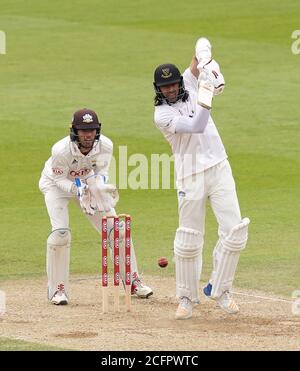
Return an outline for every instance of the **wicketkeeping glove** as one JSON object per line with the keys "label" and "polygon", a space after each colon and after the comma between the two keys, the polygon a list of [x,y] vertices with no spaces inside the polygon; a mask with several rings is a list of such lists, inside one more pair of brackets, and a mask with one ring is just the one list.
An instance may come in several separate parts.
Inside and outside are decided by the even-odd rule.
{"label": "wicketkeeping glove", "polygon": [[95,206],[98,211],[103,212],[108,212],[115,207],[119,199],[118,192],[115,185],[111,184],[103,184],[98,175],[90,177],[86,180],[88,184],[92,197],[92,205]]}
{"label": "wicketkeeping glove", "polygon": [[77,194],[80,204],[81,207],[84,212],[89,215],[94,215],[95,213],[95,209],[92,205],[92,201],[91,194],[90,192],[87,184],[81,182],[80,178],[76,178],[75,181],[77,188]]}

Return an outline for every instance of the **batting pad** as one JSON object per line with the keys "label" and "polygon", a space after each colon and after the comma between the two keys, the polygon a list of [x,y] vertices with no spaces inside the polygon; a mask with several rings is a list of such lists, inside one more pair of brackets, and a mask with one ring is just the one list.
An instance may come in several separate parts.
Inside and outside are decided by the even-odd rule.
{"label": "batting pad", "polygon": [[176,294],[177,298],[184,296],[188,297],[194,302],[199,302],[199,278],[201,274],[202,260],[203,236],[201,232],[191,229],[182,227],[177,229],[174,244],[174,249],[176,269]]}
{"label": "batting pad", "polygon": [[220,297],[224,291],[229,290],[232,286],[240,254],[240,253],[246,246],[247,241],[248,237],[248,226],[250,222],[249,218],[244,218],[241,223],[232,228],[232,229],[228,236],[222,241],[218,247],[219,251],[218,262],[212,284],[211,298],[216,298]]}
{"label": "batting pad", "polygon": [[59,287],[57,286],[63,283],[66,296],[68,296],[69,280],[69,269],[70,255],[71,235],[69,229],[59,229],[52,231],[47,240],[47,265],[48,287],[48,297],[50,301]]}

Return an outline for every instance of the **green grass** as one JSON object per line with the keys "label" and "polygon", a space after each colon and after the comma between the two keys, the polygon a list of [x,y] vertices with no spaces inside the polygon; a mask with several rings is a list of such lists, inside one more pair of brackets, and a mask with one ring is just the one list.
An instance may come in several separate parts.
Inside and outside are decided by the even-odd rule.
{"label": "green grass", "polygon": [[10,339],[0,337],[0,351],[63,351],[68,349],[51,346],[39,344],[20,340]]}
{"label": "green grass", "polygon": [[[129,154],[144,153],[149,159],[152,153],[171,153],[168,145],[153,124],[153,98],[152,81],[154,67],[163,62],[174,62],[183,70],[191,61],[195,40],[203,34],[211,39],[215,58],[221,64],[227,83],[225,93],[214,101],[213,116],[226,147],[235,176],[243,215],[251,217],[249,243],[240,260],[236,284],[243,287],[261,289],[289,296],[293,290],[299,289],[300,269],[299,228],[300,210],[297,203],[300,197],[299,119],[300,115],[299,71],[300,55],[291,54],[291,32],[299,27],[300,5],[294,1],[265,0],[248,2],[234,1],[189,1],[186,7],[179,1],[106,1],[86,0],[43,1],[1,0],[0,29],[7,33],[7,55],[0,55],[1,143],[0,147],[2,191],[0,197],[1,224],[0,261],[0,279],[45,275],[45,243],[49,229],[48,217],[37,184],[44,162],[49,157],[51,145],[68,133],[68,125],[73,111],[86,105],[98,111],[103,125],[103,132],[114,141],[116,158],[119,145],[127,145]],[[174,266],[170,266],[162,272],[156,265],[157,258],[163,254],[172,259],[172,242],[177,224],[177,203],[175,190],[120,190],[121,198],[118,209],[133,214],[135,242],[141,270],[148,274],[174,274]],[[98,236],[75,206],[71,206],[72,251],[71,273],[100,273],[100,242]],[[211,254],[217,236],[215,218],[208,209],[203,280],[208,278],[211,265]]]}

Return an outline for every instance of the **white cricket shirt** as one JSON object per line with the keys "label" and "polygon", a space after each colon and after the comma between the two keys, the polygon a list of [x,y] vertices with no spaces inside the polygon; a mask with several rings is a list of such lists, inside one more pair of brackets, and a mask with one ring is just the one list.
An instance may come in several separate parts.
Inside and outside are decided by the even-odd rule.
{"label": "white cricket shirt", "polygon": [[196,109],[197,99],[197,80],[188,67],[183,74],[185,87],[189,92],[189,99],[185,102],[179,101],[174,104],[170,105],[166,103],[155,107],[154,121],[157,126],[170,144],[174,155],[176,175],[178,180],[203,171],[217,164],[227,158],[226,152],[214,122],[210,115],[208,123],[203,133],[184,134],[175,132],[176,124],[177,119],[181,116],[193,117]]}
{"label": "white cricket shirt", "polygon": [[74,187],[74,182],[75,178],[79,178],[83,180],[94,173],[98,173],[107,177],[110,163],[113,151],[113,144],[110,139],[101,134],[99,142],[96,143],[91,151],[87,155],[83,155],[80,151],[76,143],[71,141],[69,136],[64,138],[56,143],[52,148],[52,156],[46,161],[45,166],[42,172],[41,180],[44,188],[50,187],[55,185],[66,192],[73,193]]}

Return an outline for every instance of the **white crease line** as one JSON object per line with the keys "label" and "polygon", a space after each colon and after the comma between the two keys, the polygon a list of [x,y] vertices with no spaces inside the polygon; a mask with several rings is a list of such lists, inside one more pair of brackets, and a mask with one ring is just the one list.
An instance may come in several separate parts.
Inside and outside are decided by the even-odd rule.
{"label": "white crease line", "polygon": [[255,295],[248,294],[237,292],[231,292],[234,294],[244,296],[251,297],[259,299],[268,300],[270,301],[292,303],[294,302],[291,300],[282,299],[278,298],[272,298],[266,297]]}
{"label": "white crease line", "polygon": [[[232,292],[232,293],[237,295],[251,297],[259,299],[267,300],[272,301],[279,302],[294,303],[294,301],[293,300],[289,300],[277,298],[273,298],[265,297],[257,295],[248,294],[237,292]],[[95,280],[99,280],[101,279],[101,275],[99,276],[91,276],[85,277],[79,278],[81,277],[75,278],[71,278],[70,281],[76,281]],[[254,303],[260,303],[258,302],[251,302]]]}
{"label": "white crease line", "polygon": [[253,303],[257,304],[262,303],[261,299],[260,301],[240,301],[239,304],[255,304]]}

